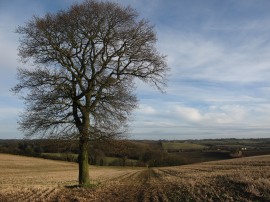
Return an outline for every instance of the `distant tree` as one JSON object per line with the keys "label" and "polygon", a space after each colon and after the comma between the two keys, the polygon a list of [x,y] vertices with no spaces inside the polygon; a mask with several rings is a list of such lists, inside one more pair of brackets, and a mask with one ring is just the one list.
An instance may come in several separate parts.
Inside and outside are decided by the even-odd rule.
{"label": "distant tree", "polygon": [[121,158],[122,162],[121,164],[125,167],[126,166],[126,162],[128,158],[129,154],[130,144],[131,143],[126,140],[117,140],[119,141],[109,140],[111,141],[107,142],[107,145],[113,145],[112,152],[113,150],[113,153],[117,154],[117,156]]}
{"label": "distant tree", "polygon": [[144,20],[138,20],[138,13],[130,7],[124,7],[116,3],[100,2],[93,0],[86,0],[82,3],[72,5],[69,9],[60,11],[55,14],[48,13],[43,17],[35,16],[23,26],[18,27],[17,31],[21,36],[20,40],[19,55],[23,62],[32,66],[30,68],[18,68],[18,77],[19,83],[12,89],[16,93],[21,93],[21,98],[25,100],[26,108],[19,122],[21,130],[28,136],[39,135],[45,137],[74,138],[79,140],[79,184],[83,186],[89,184],[88,151],[89,141],[93,139],[106,138],[114,138],[120,135],[130,116],[131,111],[136,107],[137,101],[134,93],[134,78],[138,78],[144,82],[152,84],[161,90],[166,81],[166,74],[168,70],[164,57],[155,49],[156,35],[148,21]]}

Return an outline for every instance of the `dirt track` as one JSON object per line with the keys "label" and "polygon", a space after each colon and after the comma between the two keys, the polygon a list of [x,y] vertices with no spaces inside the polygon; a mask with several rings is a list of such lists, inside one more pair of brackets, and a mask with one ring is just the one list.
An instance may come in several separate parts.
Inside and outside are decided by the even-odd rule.
{"label": "dirt track", "polygon": [[76,187],[77,169],[77,165],[69,163],[22,157],[4,155],[0,155],[0,201],[102,201],[106,202],[129,201],[198,201],[270,201],[270,156],[265,156],[207,163],[178,167],[156,168],[135,168],[91,167],[90,174],[95,186],[91,188],[80,188]]}

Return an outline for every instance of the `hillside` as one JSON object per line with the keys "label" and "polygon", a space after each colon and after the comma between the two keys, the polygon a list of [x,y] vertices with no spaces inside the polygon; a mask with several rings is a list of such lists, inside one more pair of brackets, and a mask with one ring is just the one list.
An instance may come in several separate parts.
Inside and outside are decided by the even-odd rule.
{"label": "hillside", "polygon": [[[242,157],[265,155],[270,155],[270,138],[266,138],[262,139],[223,139],[189,140],[175,140],[173,141],[167,140],[108,140],[92,141],[89,147],[89,163],[92,165],[107,166],[123,166],[156,167],[177,166],[212,161],[229,159],[237,157]],[[77,158],[79,150],[77,140],[42,139],[22,140],[0,140],[0,153],[4,153],[44,158],[48,159],[68,161],[71,162],[77,162]]]}
{"label": "hillside", "polygon": [[90,173],[94,186],[91,188],[80,188],[76,187],[77,179],[77,164],[57,161],[46,160],[37,158],[25,157],[4,154],[0,154],[0,201],[270,201],[270,155],[264,156],[251,157],[205,163],[174,167],[148,168],[98,167],[90,166]]}

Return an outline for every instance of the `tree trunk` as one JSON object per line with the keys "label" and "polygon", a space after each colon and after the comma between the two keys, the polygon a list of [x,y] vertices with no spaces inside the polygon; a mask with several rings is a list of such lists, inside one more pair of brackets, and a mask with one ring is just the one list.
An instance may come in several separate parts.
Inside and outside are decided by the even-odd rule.
{"label": "tree trunk", "polygon": [[79,149],[79,155],[78,159],[79,163],[79,185],[82,186],[88,186],[90,182],[89,172],[88,155],[88,139],[84,137],[82,137],[80,138]]}

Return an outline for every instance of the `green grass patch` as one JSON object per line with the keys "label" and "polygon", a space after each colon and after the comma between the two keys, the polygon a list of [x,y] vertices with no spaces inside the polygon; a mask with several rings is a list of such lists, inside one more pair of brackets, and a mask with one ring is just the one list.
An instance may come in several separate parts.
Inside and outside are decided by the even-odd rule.
{"label": "green grass patch", "polygon": [[78,154],[68,153],[43,153],[42,152],[41,157],[47,159],[60,160],[67,161],[76,162],[78,158]]}
{"label": "green grass patch", "polygon": [[163,149],[168,151],[173,150],[201,150],[206,148],[208,147],[203,145],[191,143],[185,142],[186,143],[172,142],[162,142],[162,145]]}

